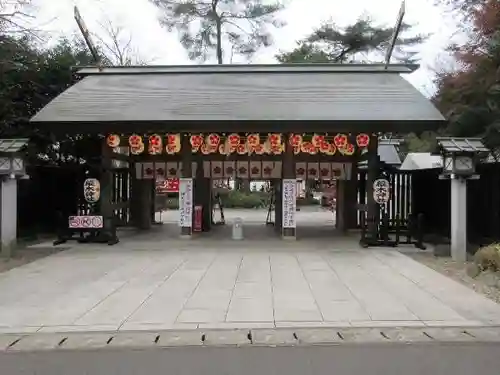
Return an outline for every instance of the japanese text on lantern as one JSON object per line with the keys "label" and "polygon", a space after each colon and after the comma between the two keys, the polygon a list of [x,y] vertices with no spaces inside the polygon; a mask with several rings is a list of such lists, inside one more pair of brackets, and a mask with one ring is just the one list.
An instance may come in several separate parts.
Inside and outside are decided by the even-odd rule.
{"label": "japanese text on lantern", "polygon": [[390,197],[390,184],[388,180],[384,179],[378,179],[374,181],[373,186],[373,193],[374,199],[377,204],[384,204],[388,202]]}
{"label": "japanese text on lantern", "polygon": [[192,227],[192,217],[193,195],[193,180],[190,178],[181,178],[179,182],[179,227]]}
{"label": "japanese text on lantern", "polygon": [[296,179],[284,179],[283,182],[283,228],[295,228],[296,226],[295,218],[296,208]]}

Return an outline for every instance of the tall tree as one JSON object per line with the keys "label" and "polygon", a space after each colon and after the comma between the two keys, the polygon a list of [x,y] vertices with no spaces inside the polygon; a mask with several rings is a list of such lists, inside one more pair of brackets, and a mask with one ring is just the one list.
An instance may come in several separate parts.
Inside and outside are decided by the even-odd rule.
{"label": "tall tree", "polygon": [[278,1],[272,3],[264,0],[151,0],[163,13],[159,21],[170,30],[176,29],[179,33],[180,40],[192,60],[205,61],[215,53],[218,64],[223,64],[225,47],[233,53],[250,57],[261,47],[271,46],[272,42],[270,27],[280,27],[284,25],[277,17],[279,12],[284,6]]}
{"label": "tall tree", "polygon": [[[298,42],[298,46],[290,52],[282,52],[276,56],[280,63],[299,63],[303,62],[320,63],[346,63],[382,61],[386,50],[390,42],[393,31],[393,27],[376,26],[370,18],[361,17],[353,24],[346,27],[340,27],[332,22],[326,22],[314,31],[306,38]],[[393,56],[396,60],[404,62],[411,62],[415,60],[416,52],[409,48],[416,46],[425,40],[424,34],[405,37],[401,36],[397,41]],[[413,28],[408,24],[403,23],[400,36],[407,33]]]}
{"label": "tall tree", "polygon": [[451,49],[459,63],[460,69],[438,75],[436,81],[438,90],[434,100],[437,106],[450,120],[447,132],[452,135],[465,137],[476,136],[483,136],[487,144],[494,149],[500,147],[500,86],[499,82],[500,72],[500,3],[496,0],[485,0],[482,4],[470,9],[468,16],[473,26],[467,42],[460,45],[452,45]]}

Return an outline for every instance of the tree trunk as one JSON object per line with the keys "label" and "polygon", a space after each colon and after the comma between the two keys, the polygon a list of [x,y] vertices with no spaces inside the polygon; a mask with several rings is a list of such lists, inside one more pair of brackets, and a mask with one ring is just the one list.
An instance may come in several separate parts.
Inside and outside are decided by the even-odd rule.
{"label": "tree trunk", "polygon": [[217,40],[216,51],[218,64],[223,64],[223,60],[222,39],[222,22],[221,18],[217,12],[217,5],[219,0],[212,0],[212,10],[215,22],[216,22],[216,34]]}
{"label": "tree trunk", "polygon": [[217,38],[217,56],[218,64],[223,64],[223,60],[222,41],[222,26],[220,18],[216,18]]}

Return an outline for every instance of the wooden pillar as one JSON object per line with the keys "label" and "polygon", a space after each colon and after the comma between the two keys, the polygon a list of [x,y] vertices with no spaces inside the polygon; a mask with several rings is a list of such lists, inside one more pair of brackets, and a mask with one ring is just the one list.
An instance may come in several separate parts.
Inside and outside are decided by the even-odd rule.
{"label": "wooden pillar", "polygon": [[274,227],[275,231],[281,234],[282,228],[282,179],[278,179],[280,180],[275,180],[273,181],[274,187],[274,206],[275,214]]}
{"label": "wooden pillar", "polygon": [[[281,221],[282,235],[284,239],[296,239],[296,223],[295,219],[296,215],[296,193],[297,188],[295,172],[294,157],[293,149],[290,145],[290,138],[291,134],[286,134],[285,139],[285,150],[283,156],[283,169],[282,167],[283,179],[281,189],[281,196],[282,200],[281,204],[282,210]],[[285,215],[289,216],[287,218],[283,217]]]}
{"label": "wooden pillar", "polygon": [[196,175],[194,183],[194,199],[195,205],[202,205],[202,231],[205,232],[211,230],[212,219],[211,214],[211,204],[212,186],[211,179],[204,177],[204,173],[202,160],[199,156],[196,160],[198,166],[196,170]]}
{"label": "wooden pillar", "polygon": [[151,205],[153,200],[153,196],[151,188],[152,180],[148,180],[137,178],[137,174],[134,169],[131,177],[132,177],[130,205],[131,220],[133,224],[137,229],[146,230],[150,229],[152,224]]}
{"label": "wooden pillar", "polygon": [[105,139],[102,140],[101,153],[102,156],[101,161],[101,175],[100,180],[101,190],[99,202],[99,211],[103,218],[103,234],[106,236],[115,234],[113,222],[114,218],[112,207],[113,184],[112,177],[112,150],[107,144]]}
{"label": "wooden pillar", "polygon": [[346,213],[346,209],[347,203],[346,201],[348,197],[346,186],[347,184],[347,180],[337,180],[336,183],[336,228],[341,231],[347,231]]}
{"label": "wooden pillar", "polygon": [[344,181],[345,185],[345,196],[344,214],[345,230],[354,229],[357,227],[358,203],[358,158],[355,158],[351,166],[351,175],[349,180]]}
{"label": "wooden pillar", "polygon": [[368,147],[368,168],[366,185],[367,199],[367,209],[368,231],[368,235],[374,239],[378,236],[377,229],[376,220],[379,214],[379,207],[374,198],[373,193],[373,183],[379,176],[379,172],[378,139],[376,135],[370,136],[370,143]]}
{"label": "wooden pillar", "polygon": [[181,134],[181,151],[182,165],[180,182],[179,187],[179,217],[180,235],[183,237],[191,237],[192,233],[193,205],[194,200],[193,199],[194,190],[192,174],[192,153],[190,141],[188,134]]}

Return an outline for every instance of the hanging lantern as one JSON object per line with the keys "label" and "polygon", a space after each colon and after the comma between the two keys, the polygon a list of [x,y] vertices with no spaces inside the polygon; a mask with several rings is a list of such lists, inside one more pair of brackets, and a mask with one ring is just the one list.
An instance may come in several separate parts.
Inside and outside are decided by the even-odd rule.
{"label": "hanging lantern", "polygon": [[208,146],[217,149],[220,143],[220,137],[218,134],[212,133],[206,137],[205,142]]}
{"label": "hanging lantern", "polygon": [[340,149],[343,154],[349,156],[353,155],[355,151],[355,148],[353,144],[348,144],[342,149]]}
{"label": "hanging lantern", "polygon": [[144,144],[142,143],[138,144],[140,145],[132,146],[130,148],[130,152],[134,155],[138,155],[144,152],[145,148]]}
{"label": "hanging lantern", "polygon": [[107,136],[106,141],[108,146],[112,148],[118,147],[120,143],[120,137],[116,134],[111,134]]}
{"label": "hanging lantern", "polygon": [[260,138],[259,134],[255,133],[253,134],[248,135],[247,140],[247,144],[252,147],[255,147],[260,144]]}
{"label": "hanging lantern", "polygon": [[292,134],[290,138],[289,137],[289,142],[290,146],[294,147],[299,147],[299,149],[303,141],[303,137],[301,135],[297,134]]}
{"label": "hanging lantern", "polygon": [[330,143],[326,141],[322,141],[320,144],[319,149],[321,153],[325,153],[326,154],[330,149]]}
{"label": "hanging lantern", "polygon": [[334,138],[334,143],[336,147],[340,149],[343,148],[347,145],[348,141],[348,139],[347,135],[343,134],[337,134]]}
{"label": "hanging lantern", "polygon": [[237,146],[237,150],[236,150],[238,154],[242,155],[248,152],[248,150],[246,146],[246,144],[240,144]]}
{"label": "hanging lantern", "polygon": [[321,143],[325,141],[325,137],[322,135],[314,134],[311,142],[314,147],[319,148],[321,144]]}
{"label": "hanging lantern", "polygon": [[129,144],[131,148],[138,147],[142,144],[143,144],[142,137],[138,135],[134,134],[129,137]]}
{"label": "hanging lantern", "polygon": [[356,135],[356,142],[359,148],[367,147],[369,145],[370,139],[369,135],[364,133],[363,133]]}
{"label": "hanging lantern", "polygon": [[227,139],[230,146],[235,147],[239,145],[240,143],[240,137],[238,134],[234,133],[233,133],[229,135]]}
{"label": "hanging lantern", "polygon": [[167,144],[172,145],[179,145],[179,147],[181,143],[180,140],[180,134],[167,134],[166,136],[166,140]]}
{"label": "hanging lantern", "polygon": [[277,133],[272,133],[268,135],[268,140],[271,146],[274,146],[281,145],[281,134]]}
{"label": "hanging lantern", "polygon": [[202,146],[203,142],[203,136],[200,134],[196,135],[192,135],[190,138],[190,143],[193,149],[198,149]]}
{"label": "hanging lantern", "polygon": [[154,155],[161,154],[162,150],[162,137],[156,134],[150,136],[148,142],[148,152],[152,155]]}
{"label": "hanging lantern", "polygon": [[94,178],[89,178],[84,181],[84,197],[87,202],[91,203],[95,203],[99,200],[100,196],[100,181]]}

